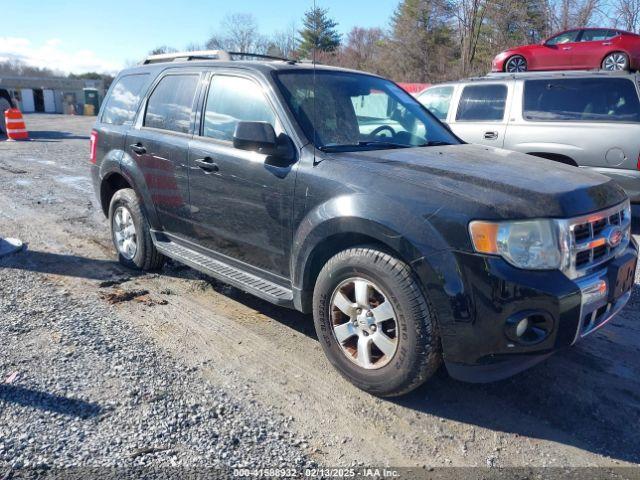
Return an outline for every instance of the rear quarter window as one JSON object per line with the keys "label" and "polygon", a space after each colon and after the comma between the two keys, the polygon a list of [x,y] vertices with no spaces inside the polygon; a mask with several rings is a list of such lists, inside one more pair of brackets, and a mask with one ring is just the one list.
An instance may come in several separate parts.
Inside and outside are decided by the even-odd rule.
{"label": "rear quarter window", "polygon": [[148,80],[148,74],[136,74],[121,77],[116,83],[106,101],[101,120],[103,123],[117,125],[130,124],[132,123],[140,101],[142,89]]}
{"label": "rear quarter window", "polygon": [[549,121],[636,122],[640,121],[640,104],[635,84],[630,80],[623,78],[582,78],[576,79],[541,80],[526,80],[524,86],[523,115],[525,120],[534,121]]}

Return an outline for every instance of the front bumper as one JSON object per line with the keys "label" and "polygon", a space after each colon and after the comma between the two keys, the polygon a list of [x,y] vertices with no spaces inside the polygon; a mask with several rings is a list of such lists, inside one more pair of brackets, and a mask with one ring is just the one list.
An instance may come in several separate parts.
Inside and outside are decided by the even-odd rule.
{"label": "front bumper", "polygon": [[492,72],[500,72],[504,71],[504,60],[505,59],[496,57],[492,62]]}
{"label": "front bumper", "polygon": [[[610,274],[616,269],[615,263],[634,259],[637,263],[638,245],[632,240],[626,250],[594,274],[574,281],[558,271],[526,271],[513,267],[502,259],[467,253],[456,253],[472,314],[467,322],[458,322],[443,331],[443,349],[445,364],[450,375],[459,380],[474,382],[496,381],[513,375],[543,360],[556,351],[571,345],[605,325],[625,306],[631,296],[630,291],[614,299],[598,293],[604,281],[608,293],[613,287]],[[538,325],[543,334],[531,337],[527,342],[514,336],[515,326],[525,317],[532,328]]]}

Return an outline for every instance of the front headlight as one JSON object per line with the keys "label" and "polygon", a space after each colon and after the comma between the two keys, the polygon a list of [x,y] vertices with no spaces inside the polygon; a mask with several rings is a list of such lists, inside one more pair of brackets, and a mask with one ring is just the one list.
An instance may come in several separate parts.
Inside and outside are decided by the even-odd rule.
{"label": "front headlight", "polygon": [[502,256],[505,260],[514,266],[523,269],[540,270],[563,269],[568,263],[568,251],[565,247],[566,243],[555,220],[529,220],[524,221],[493,222],[479,221],[472,221],[469,227],[472,240],[475,250],[480,253]]}

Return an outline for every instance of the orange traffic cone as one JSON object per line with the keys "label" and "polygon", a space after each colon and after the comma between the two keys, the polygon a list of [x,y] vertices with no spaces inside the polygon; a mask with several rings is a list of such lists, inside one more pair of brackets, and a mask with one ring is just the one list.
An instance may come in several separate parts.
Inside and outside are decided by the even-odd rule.
{"label": "orange traffic cone", "polygon": [[19,140],[28,140],[29,138],[27,129],[20,110],[14,108],[4,111],[6,129],[8,141]]}

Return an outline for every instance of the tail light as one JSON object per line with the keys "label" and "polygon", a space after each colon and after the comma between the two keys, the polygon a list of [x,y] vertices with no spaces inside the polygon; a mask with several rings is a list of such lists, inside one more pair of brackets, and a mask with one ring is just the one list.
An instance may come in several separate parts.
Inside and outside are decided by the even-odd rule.
{"label": "tail light", "polygon": [[637,169],[640,170],[640,154],[638,157],[637,165]]}
{"label": "tail light", "polygon": [[94,130],[92,130],[90,137],[90,162],[94,164],[95,164],[97,160],[96,155],[96,151],[98,139],[98,132]]}

